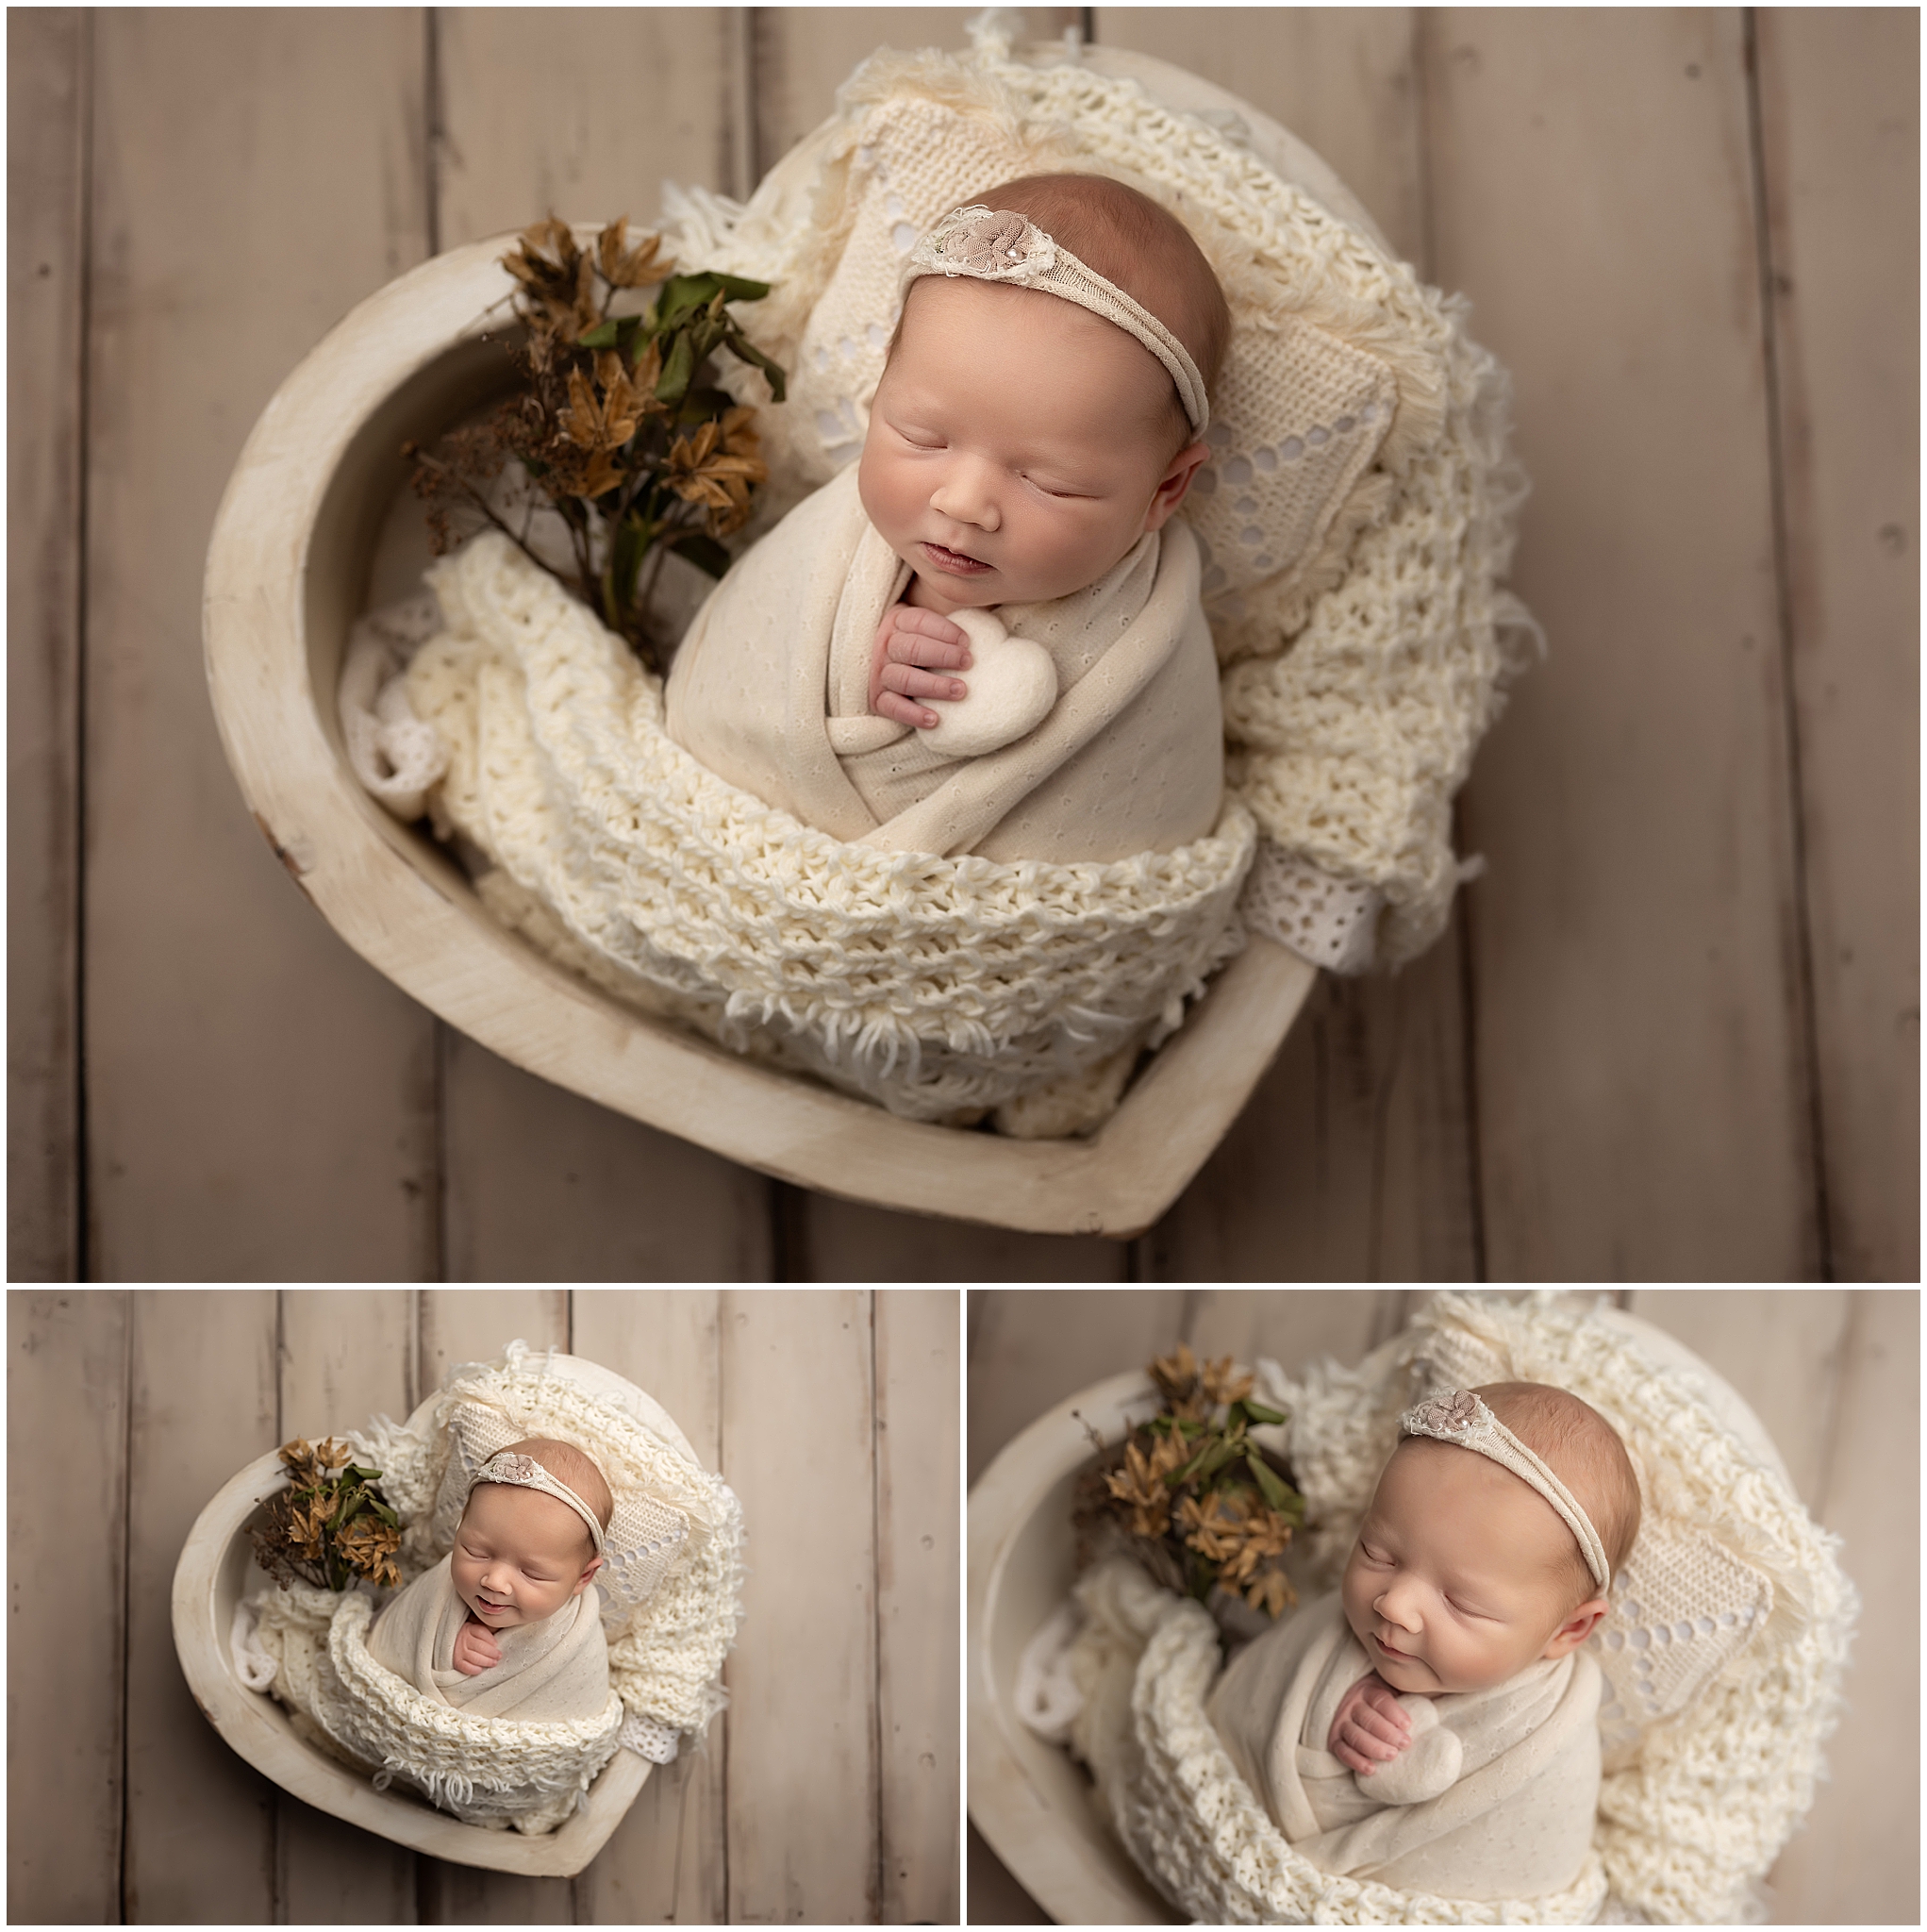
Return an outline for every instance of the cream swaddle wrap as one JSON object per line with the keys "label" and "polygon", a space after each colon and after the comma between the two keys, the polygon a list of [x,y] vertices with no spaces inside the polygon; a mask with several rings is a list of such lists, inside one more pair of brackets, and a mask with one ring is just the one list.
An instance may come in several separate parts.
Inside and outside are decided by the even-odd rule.
{"label": "cream swaddle wrap", "polygon": [[1583,1869],[1591,1841],[1600,1786],[1599,1668],[1584,1651],[1538,1663],[1482,1691],[1399,1699],[1413,1723],[1413,1740],[1403,1754],[1367,1777],[1355,1774],[1325,1748],[1339,1702],[1372,1667],[1347,1624],[1336,1591],[1258,1638],[1234,1658],[1210,1696],[1208,1713],[1235,1766],[1295,1849],[1323,1870],[1409,1890],[1470,1900],[1534,1898],[1569,1887]]}
{"label": "cream swaddle wrap", "polygon": [[599,1615],[600,1596],[592,1585],[542,1622],[490,1632],[503,1656],[500,1663],[473,1676],[459,1672],[453,1663],[454,1641],[471,1613],[453,1584],[452,1557],[446,1556],[385,1606],[367,1636],[368,1655],[424,1695],[473,1716],[549,1722],[601,1717],[611,1696],[606,1645]]}
{"label": "cream swaddle wrap", "polygon": [[1171,850],[1212,832],[1222,796],[1222,727],[1215,658],[1200,598],[1197,541],[1181,522],[1144,537],[1097,582],[1060,600],[1001,608],[1003,628],[1049,652],[1059,695],[1039,724],[982,756],[958,758],[942,749],[942,739],[869,714],[869,682],[873,637],[910,574],[864,516],[854,465],[805,501],[731,569],[703,608],[677,653],[667,689],[668,733],[715,774],[842,841],[891,850],[1066,864]]}

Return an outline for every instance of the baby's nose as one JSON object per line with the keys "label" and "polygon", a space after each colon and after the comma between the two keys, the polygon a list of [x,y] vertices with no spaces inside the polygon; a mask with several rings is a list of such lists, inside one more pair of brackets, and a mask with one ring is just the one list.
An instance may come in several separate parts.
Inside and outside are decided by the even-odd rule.
{"label": "baby's nose", "polygon": [[1417,1628],[1416,1593],[1404,1578],[1397,1578],[1385,1589],[1374,1601],[1373,1608],[1388,1622],[1408,1629]]}
{"label": "baby's nose", "polygon": [[993,533],[1002,524],[994,489],[984,466],[964,458],[950,465],[931,494],[931,505],[940,515]]}

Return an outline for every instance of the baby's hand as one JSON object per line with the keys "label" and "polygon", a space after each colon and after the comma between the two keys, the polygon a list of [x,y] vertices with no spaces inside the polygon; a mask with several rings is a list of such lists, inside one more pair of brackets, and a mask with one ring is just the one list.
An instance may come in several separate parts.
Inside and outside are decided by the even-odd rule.
{"label": "baby's hand", "polygon": [[939,671],[960,671],[971,667],[972,656],[964,631],[934,611],[900,603],[890,607],[878,628],[872,654],[869,701],[872,713],[914,727],[927,728],[939,723],[938,714],[915,701],[920,698],[960,699],[968,694],[968,686],[958,678],[935,674]]}
{"label": "baby's hand", "polygon": [[493,1636],[480,1621],[471,1616],[458,1632],[453,1649],[453,1660],[456,1668],[466,1675],[476,1675],[501,1662],[501,1653]]}
{"label": "baby's hand", "polygon": [[1379,1764],[1398,1757],[1412,1742],[1412,1720],[1398,1702],[1396,1693],[1373,1673],[1354,1683],[1341,1700],[1331,1729],[1327,1749],[1354,1773],[1370,1776]]}

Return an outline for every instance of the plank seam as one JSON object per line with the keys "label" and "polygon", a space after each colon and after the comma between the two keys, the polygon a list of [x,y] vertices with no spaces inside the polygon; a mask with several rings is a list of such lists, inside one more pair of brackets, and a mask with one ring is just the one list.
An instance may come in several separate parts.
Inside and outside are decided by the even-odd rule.
{"label": "plank seam", "polygon": [[94,1226],[87,1066],[87,919],[86,859],[90,819],[87,762],[90,491],[94,146],[94,14],[90,8],[80,15],[75,75],[79,159],[78,315],[76,441],[74,709],[72,748],[75,805],[71,833],[74,874],[73,914],[75,924],[72,996],[74,1053],[72,1074],[75,1110],[75,1192],[70,1231],[75,1282],[91,1280],[98,1241]]}
{"label": "plank seam", "polygon": [[888,1427],[877,1344],[877,1309],[879,1290],[867,1290],[872,1424],[872,1661],[871,1708],[873,1840],[872,1922],[881,1923],[888,1889],[883,1765],[884,1761],[881,1662],[885,1641],[883,1551],[884,1518],[883,1492]]}
{"label": "plank seam", "polygon": [[127,1848],[129,1840],[131,1640],[131,1484],[133,1436],[133,1377],[135,1306],[132,1290],[120,1290],[123,1306],[123,1456],[120,1489],[122,1497],[120,1657],[120,1785],[119,1835],[115,1849],[119,1923],[128,1924],[128,1889]]}
{"label": "plank seam", "polygon": [[424,152],[428,254],[432,258],[441,253],[441,150],[445,133],[441,75],[440,9],[434,7],[424,8]]}
{"label": "plank seam", "polygon": [[1801,1060],[1799,1078],[1806,1127],[1813,1213],[1812,1237],[1818,1247],[1818,1279],[1835,1279],[1823,1110],[1821,1101],[1805,830],[1806,811],[1795,675],[1791,571],[1785,468],[1776,290],[1759,68],[1758,8],[1743,11],[1744,69],[1758,274],[1777,643],[1781,673],[1780,726],[1788,787],[1787,809],[1794,926],[1793,965]]}

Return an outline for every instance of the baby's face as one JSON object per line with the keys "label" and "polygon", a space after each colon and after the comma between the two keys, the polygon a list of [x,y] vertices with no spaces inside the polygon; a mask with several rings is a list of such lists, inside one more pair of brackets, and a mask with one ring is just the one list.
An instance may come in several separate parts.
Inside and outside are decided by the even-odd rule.
{"label": "baby's face", "polygon": [[1570,1574],[1559,1566],[1574,1539],[1550,1505],[1520,1478],[1484,1456],[1450,1445],[1419,1441],[1403,1445],[1387,1465],[1345,1571],[1340,1591],[1348,1623],[1380,1675],[1398,1691],[1427,1695],[1479,1690],[1503,1682],[1540,1657],[1563,1655],[1583,1640],[1594,1621],[1573,1607]]}
{"label": "baby's face", "polygon": [[912,284],[903,331],[876,392],[859,471],[859,493],[870,521],[918,575],[910,601],[939,612],[1058,598],[1095,581],[1175,509],[1205,451],[1195,444],[1172,457],[1168,402],[1171,380],[1153,356],[1121,329],[1055,295],[928,275]]}
{"label": "baby's face", "polygon": [[492,1631],[543,1622],[588,1587],[601,1560],[586,1551],[587,1534],[583,1522],[566,1504],[541,1492],[509,1485],[485,1482],[473,1491],[455,1541],[451,1565],[456,1591],[473,1614]]}

